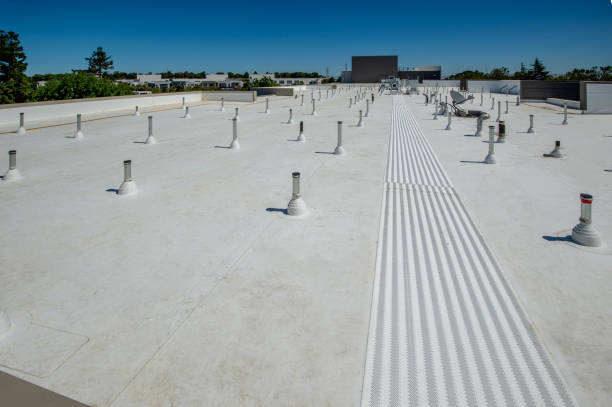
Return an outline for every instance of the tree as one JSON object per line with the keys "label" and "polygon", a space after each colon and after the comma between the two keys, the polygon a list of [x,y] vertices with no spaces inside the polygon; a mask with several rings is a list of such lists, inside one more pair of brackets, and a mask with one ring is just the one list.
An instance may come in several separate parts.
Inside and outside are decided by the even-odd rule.
{"label": "tree", "polygon": [[113,81],[103,78],[98,78],[92,74],[84,73],[76,73],[72,74],[64,74],[56,75],[43,86],[37,88],[34,92],[33,99],[38,101],[55,100],[60,100],[84,98],[124,95],[132,94],[133,90],[130,85],[123,83],[114,83]]}
{"label": "tree", "polygon": [[94,52],[93,50],[91,57],[85,59],[89,64],[88,71],[95,74],[100,78],[104,72],[111,69],[114,69],[113,62],[110,56],[108,56],[102,47],[98,47]]}
{"label": "tree", "polygon": [[508,68],[504,67],[500,67],[502,68],[497,68],[493,69],[489,75],[491,79],[499,80],[508,79],[509,77],[509,72]]}
{"label": "tree", "polygon": [[550,72],[546,71],[546,68],[541,61],[537,58],[536,58],[534,62],[531,66],[532,66],[532,70],[530,70],[530,79],[541,80],[543,80],[549,77],[549,73]]}
{"label": "tree", "polygon": [[25,73],[27,67],[26,58],[23,48],[20,43],[19,35],[11,31],[0,31],[0,103],[18,103],[27,101],[30,90],[30,82]]}
{"label": "tree", "polygon": [[528,79],[529,77],[529,72],[523,62],[521,62],[520,66],[520,70],[514,73],[513,78],[514,79]]}

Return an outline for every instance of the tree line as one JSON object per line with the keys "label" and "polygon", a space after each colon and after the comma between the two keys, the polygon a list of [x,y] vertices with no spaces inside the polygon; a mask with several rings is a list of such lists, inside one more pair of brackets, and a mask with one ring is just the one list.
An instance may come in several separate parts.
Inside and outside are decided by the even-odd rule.
{"label": "tree line", "polygon": [[531,64],[529,69],[522,62],[519,70],[513,73],[506,67],[495,68],[488,73],[484,72],[468,70],[449,76],[449,79],[486,79],[501,80],[506,79],[533,80],[582,81],[586,80],[591,81],[612,81],[612,66],[609,65],[600,67],[596,66],[585,69],[576,68],[563,74],[550,74],[540,59],[536,58],[533,64]]}
{"label": "tree line", "polygon": [[[182,85],[173,85],[166,89],[150,88],[146,86],[136,87],[117,81],[128,79],[137,79],[137,73],[114,71],[114,62],[102,47],[97,47],[88,58],[84,58],[87,62],[87,69],[73,69],[72,73],[56,74],[36,74],[29,77],[25,74],[27,68],[26,55],[19,39],[19,35],[15,32],[0,30],[0,104],[97,97],[106,96],[129,95],[135,90],[147,90],[156,93],[172,92],[185,90]],[[248,72],[240,73],[227,72],[228,77],[232,79],[239,79],[243,81],[242,90],[248,90],[254,87],[279,86],[273,80],[267,77],[251,80]],[[181,78],[206,78],[206,72],[173,72],[169,71],[160,73],[162,79]],[[323,77],[318,72],[275,72],[274,76],[279,78],[294,77],[317,78]],[[189,90],[214,90],[218,87],[196,87]],[[335,78],[326,78],[324,82],[333,82]]]}

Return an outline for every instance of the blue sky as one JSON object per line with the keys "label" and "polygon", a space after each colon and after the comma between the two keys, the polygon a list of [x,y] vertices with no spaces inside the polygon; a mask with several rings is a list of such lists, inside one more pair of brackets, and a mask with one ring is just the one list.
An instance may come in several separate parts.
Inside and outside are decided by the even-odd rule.
{"label": "blue sky", "polygon": [[154,2],[118,1],[47,2],[26,1],[3,1],[0,16],[0,29],[19,33],[27,55],[28,73],[58,73],[86,67],[85,58],[98,46],[102,46],[113,58],[116,70],[131,72],[192,71],[221,72],[314,71],[338,74],[354,55],[399,55],[399,66],[442,65],[443,75],[469,69],[488,70],[505,65],[512,71],[519,69],[520,62],[530,63],[538,56],[552,73],[561,73],[577,66],[612,65],[612,0],[451,1],[345,2],[294,2],[283,1],[245,2],[239,1],[210,3],[205,1]]}

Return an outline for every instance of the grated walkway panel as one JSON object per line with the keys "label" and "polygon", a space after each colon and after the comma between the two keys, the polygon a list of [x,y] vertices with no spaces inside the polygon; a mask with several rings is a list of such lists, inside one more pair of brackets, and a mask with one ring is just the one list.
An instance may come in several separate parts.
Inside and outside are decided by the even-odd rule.
{"label": "grated walkway panel", "polygon": [[401,96],[394,96],[388,158],[374,287],[362,399],[362,406],[406,406],[410,407],[449,406],[576,406],[574,401],[534,331],[531,324],[488,247],[476,228],[412,113]]}

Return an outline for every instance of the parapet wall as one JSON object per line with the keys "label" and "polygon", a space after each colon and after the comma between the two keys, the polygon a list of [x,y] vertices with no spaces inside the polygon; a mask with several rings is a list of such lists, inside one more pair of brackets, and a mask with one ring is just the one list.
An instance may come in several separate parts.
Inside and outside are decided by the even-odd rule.
{"label": "parapet wall", "polygon": [[518,95],[521,90],[521,82],[523,81],[517,80],[467,80],[467,88],[468,92],[473,93],[485,92],[500,93],[505,93],[508,89],[508,93],[514,95]]}
{"label": "parapet wall", "polygon": [[598,114],[612,114],[612,82],[581,82],[580,86],[581,96],[581,108],[585,113]]}
{"label": "parapet wall", "polygon": [[165,105],[182,104],[182,99],[185,98],[185,104],[202,102],[202,92],[179,92],[181,93],[146,95],[135,95],[67,100],[0,105],[0,125],[12,123],[18,125],[20,112],[25,113],[25,122],[76,116],[77,113],[85,114],[97,114],[116,111],[135,109],[136,106],[143,107],[161,106]]}
{"label": "parapet wall", "polygon": [[575,101],[580,101],[580,81],[556,81],[534,80],[522,80],[520,93],[521,99],[530,100],[544,100],[549,98],[570,100]]}
{"label": "parapet wall", "polygon": [[289,96],[293,96],[298,91],[293,87],[258,87],[256,88],[252,88],[257,94],[259,96],[268,95]]}
{"label": "parapet wall", "polygon": [[201,94],[201,100],[212,101],[220,101],[223,97],[224,101],[253,102],[257,100],[257,92],[253,91],[202,91]]}

